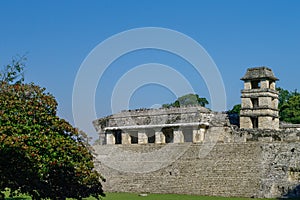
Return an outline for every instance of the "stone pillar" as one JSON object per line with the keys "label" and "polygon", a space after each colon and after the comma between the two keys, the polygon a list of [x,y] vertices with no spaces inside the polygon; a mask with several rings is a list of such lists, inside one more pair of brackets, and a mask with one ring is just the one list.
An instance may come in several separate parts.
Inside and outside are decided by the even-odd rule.
{"label": "stone pillar", "polygon": [[269,88],[270,87],[269,84],[269,80],[261,80],[261,88],[266,89],[264,88]]}
{"label": "stone pillar", "polygon": [[275,84],[276,86],[275,81],[271,81],[273,82],[270,82],[270,89],[275,90],[276,90],[276,88]]}
{"label": "stone pillar", "polygon": [[203,142],[205,138],[206,127],[204,127],[194,126],[193,129],[193,142],[196,143]]}
{"label": "stone pillar", "polygon": [[145,129],[139,129],[138,132],[138,144],[147,144],[148,143],[148,139]]}
{"label": "stone pillar", "polygon": [[199,131],[200,133],[200,141],[203,142],[205,138],[205,134],[207,129],[205,128],[207,127],[200,127]]}
{"label": "stone pillar", "polygon": [[174,128],[173,135],[174,133],[174,140],[173,138],[174,143],[184,143],[184,136],[182,130],[179,128]]}
{"label": "stone pillar", "polygon": [[276,98],[275,97],[272,101],[272,108],[277,109],[278,109],[279,100]]}
{"label": "stone pillar", "polygon": [[245,117],[241,116],[240,119],[240,128],[243,129],[252,129],[253,127],[252,122],[250,117]]}
{"label": "stone pillar", "polygon": [[162,128],[156,128],[154,129],[155,133],[155,143],[158,144],[164,144],[165,142],[165,136],[162,131]]}
{"label": "stone pillar", "polygon": [[122,132],[122,144],[131,144],[131,138],[129,134],[130,133]]}
{"label": "stone pillar", "polygon": [[249,81],[245,81],[244,84],[244,89],[251,89],[251,82]]}
{"label": "stone pillar", "polygon": [[111,144],[115,144],[115,137],[112,131],[107,131],[105,132],[106,136],[106,144],[109,144],[107,145]]}

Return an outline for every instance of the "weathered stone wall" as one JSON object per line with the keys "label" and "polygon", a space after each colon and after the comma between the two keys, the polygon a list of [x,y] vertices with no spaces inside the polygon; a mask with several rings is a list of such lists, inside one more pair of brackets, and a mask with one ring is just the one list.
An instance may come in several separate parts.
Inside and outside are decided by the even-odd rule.
{"label": "weathered stone wall", "polygon": [[260,196],[269,198],[274,197],[300,197],[300,192],[299,188],[300,182],[300,142],[283,142],[273,142],[271,143],[266,143],[261,146],[262,152],[262,159],[263,169],[261,177],[261,185]]}
{"label": "weathered stone wall", "polygon": [[[213,112],[206,108],[199,106],[189,106],[187,107],[160,109],[142,109],[125,111],[103,118],[98,119],[93,122],[95,128],[99,134],[99,143],[104,145],[107,144],[127,144],[136,143],[140,144],[151,143],[177,143],[193,141],[194,142],[201,142],[203,137],[202,136],[208,127],[218,127],[229,126],[230,124],[227,114],[223,113]],[[198,139],[197,137],[201,135]]]}
{"label": "weathered stone wall", "polygon": [[93,121],[94,126],[100,134],[102,128],[109,127],[131,126],[142,125],[151,125],[168,124],[181,123],[200,122],[198,121],[205,122],[209,122],[213,116],[219,114],[210,111],[206,108],[198,106],[192,107],[169,108],[167,109],[162,108],[160,109],[141,109],[135,110],[125,111],[103,118]]}
{"label": "weathered stone wall", "polygon": [[[97,170],[108,180],[104,183],[104,190],[114,192],[136,192],[192,194],[218,196],[267,197],[296,196],[300,196],[299,190],[300,180],[300,145],[299,140],[300,132],[287,130],[278,131],[270,130],[235,130],[226,128],[217,130],[221,132],[218,137],[218,142],[210,148],[205,142],[201,143],[164,144],[126,145],[97,145],[95,148],[97,155],[95,162]],[[202,153],[207,151],[207,155]]]}
{"label": "weathered stone wall", "polygon": [[[260,187],[260,178],[263,172],[262,163],[262,150],[260,144],[256,143],[233,144],[217,143],[207,156],[203,158],[198,157],[200,151],[203,146],[202,144],[191,144],[186,143],[182,144],[170,144],[175,152],[188,148],[183,155],[169,165],[155,171],[146,173],[132,173],[119,171],[108,167],[102,163],[96,162],[97,168],[108,181],[104,184],[104,190],[112,192],[135,192],[166,193],[195,194],[204,195],[229,196],[241,196],[250,197],[259,195]],[[149,144],[144,146],[136,145],[126,146],[123,151],[140,152],[145,153],[152,150],[154,145]],[[100,158],[111,146],[97,146],[96,148]],[[119,164],[124,166],[131,165],[135,160],[123,157],[123,161],[119,161]],[[146,162],[140,162],[141,167],[149,164]],[[161,154],[167,154],[171,151],[162,151]],[[159,156],[164,157],[164,155]]]}

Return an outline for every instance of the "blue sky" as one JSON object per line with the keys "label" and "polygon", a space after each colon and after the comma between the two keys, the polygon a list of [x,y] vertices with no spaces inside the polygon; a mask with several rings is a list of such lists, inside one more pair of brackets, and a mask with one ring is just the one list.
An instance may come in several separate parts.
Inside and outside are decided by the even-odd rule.
{"label": "blue sky", "polygon": [[[299,54],[300,40],[300,2],[295,0],[284,1],[272,0],[253,0],[203,1],[199,0],[179,1],[174,0],[156,1],[134,0],[122,1],[34,1],[1,0],[0,5],[0,66],[6,65],[15,54],[26,54],[28,59],[25,77],[26,82],[33,82],[44,87],[55,96],[59,104],[58,113],[62,117],[73,123],[72,110],[72,98],[73,86],[76,75],[83,61],[96,46],[111,36],[130,29],[146,27],[159,27],[171,29],[182,33],[192,38],[204,47],[217,66],[222,76],[227,96],[226,102],[228,110],[234,105],[240,103],[240,92],[243,83],[239,80],[243,75],[248,67],[263,66],[269,66],[280,80],[278,85],[289,90],[299,89],[300,58]],[[155,62],[170,66],[175,69],[188,79],[196,93],[209,99],[209,93],[204,81],[186,61],[171,53],[152,49],[147,49],[129,53],[120,57],[112,63],[102,76],[95,95],[97,116],[101,117],[112,113],[110,107],[112,91],[118,80],[131,69],[138,65]],[[147,84],[136,90],[130,98],[130,108],[149,107],[174,101],[176,97],[169,88],[154,84]]]}

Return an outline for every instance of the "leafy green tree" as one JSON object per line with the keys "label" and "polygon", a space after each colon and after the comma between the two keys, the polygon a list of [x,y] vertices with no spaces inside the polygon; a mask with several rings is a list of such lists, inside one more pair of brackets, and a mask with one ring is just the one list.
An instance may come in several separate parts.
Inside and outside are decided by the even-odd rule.
{"label": "leafy green tree", "polygon": [[295,124],[300,124],[300,94],[293,94],[288,100],[281,105],[280,112],[280,119],[283,121]]}
{"label": "leafy green tree", "polygon": [[57,107],[57,103],[54,97],[50,94],[45,92],[45,89],[33,84],[22,84],[22,79],[20,75],[23,69],[19,70],[17,66],[12,66],[7,68],[13,70],[9,73],[1,74],[2,80],[0,86],[0,190],[2,191],[9,187],[13,192],[19,192],[29,194],[35,199],[47,198],[54,199],[76,198],[80,199],[84,197],[92,196],[99,198],[103,193],[100,174],[94,170],[93,158],[93,154],[87,146],[84,138],[77,129],[73,127],[66,121],[58,117],[56,113]]}
{"label": "leafy green tree", "polygon": [[275,89],[279,92],[278,106],[279,110],[280,110],[283,104],[287,103],[288,99],[291,97],[291,93],[289,91],[279,87]]}
{"label": "leafy green tree", "polygon": [[279,101],[278,105],[280,120],[283,121],[291,123],[300,123],[300,113],[299,109],[300,105],[299,99],[300,93],[296,91],[298,90],[290,91],[286,90],[279,87],[277,88],[276,88],[279,93]]}
{"label": "leafy green tree", "polygon": [[13,58],[11,63],[3,67],[3,68],[0,72],[0,83],[22,83],[24,80],[24,70],[26,59],[26,57],[24,56],[18,56]]}
{"label": "leafy green tree", "polygon": [[168,104],[163,104],[162,107],[164,108],[177,107],[184,106],[195,105],[199,105],[203,107],[204,107],[209,103],[206,98],[200,98],[198,94],[189,94],[182,96],[178,98],[175,102]]}
{"label": "leafy green tree", "polygon": [[241,108],[241,104],[238,104],[234,105],[232,109],[227,112],[230,114],[235,114],[239,115],[240,113]]}

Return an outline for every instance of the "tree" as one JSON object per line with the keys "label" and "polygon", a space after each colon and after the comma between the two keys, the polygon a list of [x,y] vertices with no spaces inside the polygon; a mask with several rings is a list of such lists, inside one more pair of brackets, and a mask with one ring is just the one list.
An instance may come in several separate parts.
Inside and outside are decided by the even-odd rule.
{"label": "tree", "polygon": [[168,104],[163,104],[162,107],[165,108],[175,107],[186,106],[193,105],[191,106],[199,105],[203,107],[204,107],[209,103],[206,98],[200,98],[198,94],[188,94],[183,96],[182,96],[178,98],[175,102]]}
{"label": "tree", "polygon": [[283,121],[295,124],[300,124],[300,94],[293,94],[287,101],[283,103],[280,109],[280,119]]}
{"label": "tree", "polygon": [[242,104],[238,104],[234,105],[232,109],[227,112],[230,114],[237,114],[239,116],[240,115],[241,105]]}
{"label": "tree", "polygon": [[277,88],[276,88],[279,93],[279,101],[278,105],[280,120],[283,121],[291,123],[300,123],[300,102],[299,100],[300,94],[296,89],[293,91],[289,91],[279,87]]}
{"label": "tree", "polygon": [[57,103],[54,97],[50,94],[45,92],[45,89],[33,84],[22,84],[22,79],[16,80],[21,77],[22,69],[18,70],[17,66],[12,66],[7,69],[17,69],[11,73],[1,74],[2,80],[0,86],[0,173],[1,177],[0,182],[0,190],[2,191],[8,187],[12,192],[17,191],[31,195],[34,199],[49,198],[53,199],[76,198],[80,199],[84,197],[92,196],[99,198],[103,193],[100,174],[94,170],[93,157],[92,153],[86,145],[86,142],[78,130],[56,115]]}
{"label": "tree", "polygon": [[17,56],[13,58],[11,63],[3,67],[3,68],[0,72],[0,83],[11,83],[9,84],[16,83],[22,83],[24,80],[24,70],[26,59],[26,57],[24,56]]}
{"label": "tree", "polygon": [[279,92],[278,99],[278,109],[280,110],[283,104],[286,103],[287,103],[288,99],[291,97],[291,93],[289,91],[279,87],[275,89]]}
{"label": "tree", "polygon": [[227,112],[228,113],[228,117],[230,122],[232,125],[236,125],[238,126],[240,125],[239,120],[240,112],[241,108],[241,104],[236,104],[238,105],[234,105],[232,109]]}

